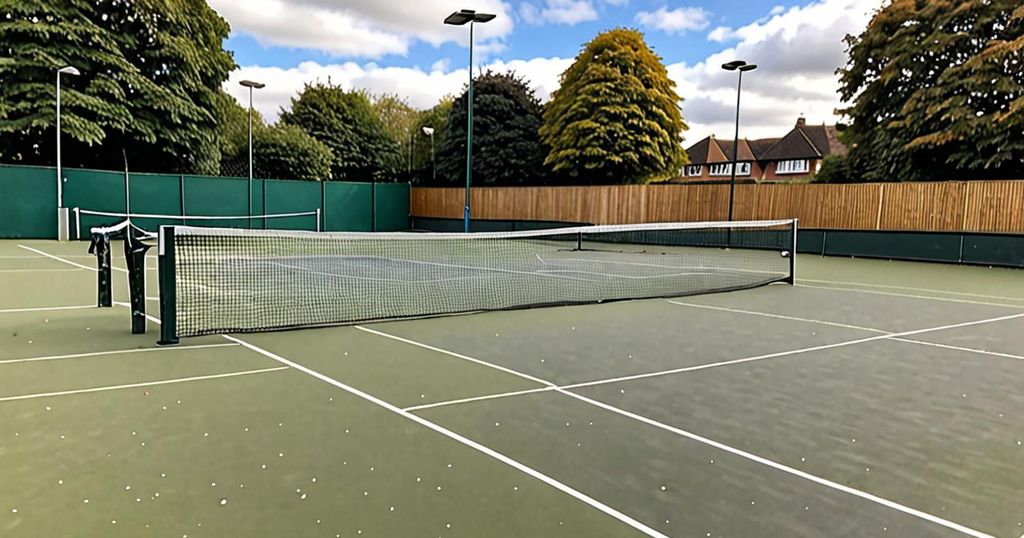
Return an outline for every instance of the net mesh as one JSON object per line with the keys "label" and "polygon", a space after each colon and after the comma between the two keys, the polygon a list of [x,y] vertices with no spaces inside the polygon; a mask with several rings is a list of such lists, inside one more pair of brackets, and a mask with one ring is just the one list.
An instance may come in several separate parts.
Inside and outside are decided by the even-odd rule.
{"label": "net mesh", "polygon": [[177,336],[260,331],[550,305],[560,305],[685,295],[748,288],[790,279],[794,225],[792,221],[723,224],[718,223],[592,227],[542,231],[470,234],[364,233],[317,233],[174,227],[172,236]]}

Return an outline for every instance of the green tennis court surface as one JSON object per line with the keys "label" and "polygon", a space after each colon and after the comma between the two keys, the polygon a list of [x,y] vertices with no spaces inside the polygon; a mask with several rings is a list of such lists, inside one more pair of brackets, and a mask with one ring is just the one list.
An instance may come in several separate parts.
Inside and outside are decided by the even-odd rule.
{"label": "green tennis court surface", "polygon": [[[503,312],[288,332],[183,339],[179,347],[156,348],[157,326],[144,336],[131,336],[127,308],[95,309],[95,262],[82,242],[0,241],[0,524],[2,536],[429,536],[497,537],[550,536],[993,536],[1019,538],[1024,532],[1024,280],[1021,271],[875,261],[799,257],[797,286],[776,285],[726,294]],[[115,301],[128,301],[124,273],[115,272]]]}

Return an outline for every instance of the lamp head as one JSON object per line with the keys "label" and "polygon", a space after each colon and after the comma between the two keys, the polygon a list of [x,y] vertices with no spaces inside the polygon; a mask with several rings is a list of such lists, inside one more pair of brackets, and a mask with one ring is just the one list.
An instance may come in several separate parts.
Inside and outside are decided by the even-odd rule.
{"label": "lamp head", "polygon": [[448,16],[444,21],[444,24],[461,26],[471,22],[480,23],[485,23],[492,20],[497,16],[493,14],[479,13],[473,10],[463,9]]}
{"label": "lamp head", "polygon": [[741,68],[746,65],[747,65],[745,61],[739,60],[735,60],[722,65],[722,68],[729,71],[733,71]]}
{"label": "lamp head", "polygon": [[435,132],[435,129],[431,127],[425,126],[422,129],[423,134],[429,136],[433,136]]}
{"label": "lamp head", "polygon": [[758,68],[756,64],[746,64],[746,65],[739,67],[739,71],[744,72],[752,71]]}
{"label": "lamp head", "polygon": [[81,74],[79,70],[72,66],[67,66],[58,70],[58,74],[64,74],[73,75],[77,76]]}
{"label": "lamp head", "polygon": [[257,82],[249,80],[243,80],[238,83],[242,86],[256,89],[261,89],[267,86],[263,83]]}

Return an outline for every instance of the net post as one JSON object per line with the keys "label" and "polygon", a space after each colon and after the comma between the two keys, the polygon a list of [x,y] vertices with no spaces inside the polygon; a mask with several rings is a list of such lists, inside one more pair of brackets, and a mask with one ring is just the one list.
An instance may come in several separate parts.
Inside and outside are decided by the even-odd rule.
{"label": "net post", "polygon": [[796,258],[797,252],[798,230],[798,219],[793,219],[791,223],[791,242],[789,276],[786,282],[791,285],[795,285]]}
{"label": "net post", "polygon": [[73,210],[75,217],[75,224],[76,236],[75,236],[77,240],[81,240],[80,217],[80,208],[76,206]]}
{"label": "net post", "polygon": [[146,254],[150,247],[137,238],[135,229],[129,226],[125,231],[124,247],[125,251],[128,273],[131,313],[132,334],[145,334],[147,330],[145,269],[145,262]]}
{"label": "net post", "polygon": [[174,226],[160,226],[158,247],[159,291],[161,326],[161,338],[157,345],[174,345],[179,343],[176,331],[176,291]]}
{"label": "net post", "polygon": [[583,250],[582,246],[583,232],[579,231],[581,232],[577,232],[577,246],[576,250],[578,251],[582,251]]}
{"label": "net post", "polygon": [[315,212],[316,224],[316,232],[321,232],[322,230],[321,219],[321,210],[320,208],[316,208]]}
{"label": "net post", "polygon": [[91,250],[97,257],[97,306],[101,308],[107,308],[112,307],[112,275],[109,237],[104,235],[100,236],[95,235],[91,238],[92,242]]}

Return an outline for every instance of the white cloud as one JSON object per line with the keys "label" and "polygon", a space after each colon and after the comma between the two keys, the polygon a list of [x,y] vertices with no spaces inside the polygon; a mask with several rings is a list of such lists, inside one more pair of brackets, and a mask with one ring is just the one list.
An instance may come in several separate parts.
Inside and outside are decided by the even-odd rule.
{"label": "white cloud", "polygon": [[724,26],[719,26],[709,32],[707,38],[711,41],[720,43],[734,39],[735,34],[732,28]]}
{"label": "white cloud", "polygon": [[[752,138],[782,136],[802,113],[812,123],[837,121],[832,111],[841,105],[837,93],[838,81],[834,71],[846,62],[844,35],[861,33],[880,0],[821,0],[812,4],[775,13],[750,24],[728,32],[736,42],[695,64],[679,63],[668,66],[669,75],[678,85],[684,116],[691,128],[685,135],[690,144],[712,133],[725,138],[732,136],[736,94],[736,74],[722,71],[720,64],[739,58],[759,65],[759,69],[743,77],[741,136]],[[248,78],[267,83],[267,87],[255,93],[255,105],[266,118],[273,120],[307,82],[328,80],[347,88],[363,88],[375,93],[395,93],[408,97],[410,104],[418,108],[430,108],[443,95],[461,93],[469,75],[465,67],[452,70],[452,66],[464,65],[462,59],[440,59],[428,69],[380,66],[373,63],[343,62],[327,65],[307,61],[293,68],[245,66],[233,73],[225,89],[247,105],[247,95],[237,81]],[[477,69],[513,70],[530,81],[541,99],[545,101],[558,86],[560,74],[572,64],[572,57],[489,62]]]}
{"label": "white cloud", "polygon": [[598,19],[598,14],[591,0],[546,0],[544,6],[540,7],[530,2],[523,2],[520,6],[519,14],[526,23],[531,25],[554,24],[561,24],[574,25],[578,23]]}
{"label": "white cloud", "polygon": [[758,70],[744,75],[741,116],[741,136],[751,138],[783,136],[802,113],[811,123],[834,122],[838,120],[833,111],[841,105],[837,91],[839,81],[834,71],[846,63],[844,35],[861,33],[882,0],[821,0],[810,5],[782,10],[774,8],[766,18],[736,29],[716,29],[710,32],[718,37],[738,40],[733,46],[709,55],[705,60],[694,65],[683,63],[668,66],[670,76],[677,81],[679,93],[684,97],[683,113],[691,128],[685,135],[689,144],[711,134],[723,137],[732,137],[736,95],[736,73],[722,71],[721,64],[738,58],[759,65]]}
{"label": "white cloud", "polygon": [[643,27],[662,31],[669,34],[682,34],[688,31],[702,30],[709,25],[708,17],[709,13],[702,8],[696,7],[682,7],[669,10],[665,7],[661,7],[657,11],[651,12],[643,11],[638,13],[635,17],[636,22]]}
{"label": "white cloud", "polygon": [[511,7],[501,0],[419,0],[414,9],[376,0],[251,0],[209,0],[211,6],[230,22],[233,31],[251,35],[264,46],[278,46],[319,50],[333,55],[366,58],[378,58],[390,54],[405,55],[414,41],[422,41],[436,46],[446,42],[468,44],[468,31],[443,24],[443,18],[464,7],[499,15],[493,22],[478,27],[476,32],[483,50],[490,50],[512,31],[514,25]]}
{"label": "white cloud", "polygon": [[[413,107],[421,109],[431,108],[444,95],[461,93],[468,78],[468,72],[465,68],[449,71],[435,64],[429,73],[418,68],[382,67],[372,63],[362,65],[354,62],[326,65],[313,62],[304,62],[293,68],[246,66],[234,71],[223,88],[243,104],[248,105],[248,91],[237,83],[242,79],[251,79],[266,83],[267,87],[254,93],[254,105],[266,119],[275,121],[282,107],[289,107],[291,98],[296,96],[306,83],[318,81],[332,83],[348,89],[365,89],[373,93],[394,93],[407,98]],[[559,76],[571,65],[572,59],[554,58],[536,58],[530,60],[496,61],[477,68],[483,70],[491,69],[498,72],[513,71],[530,81],[539,98],[546,101],[558,86]]]}

